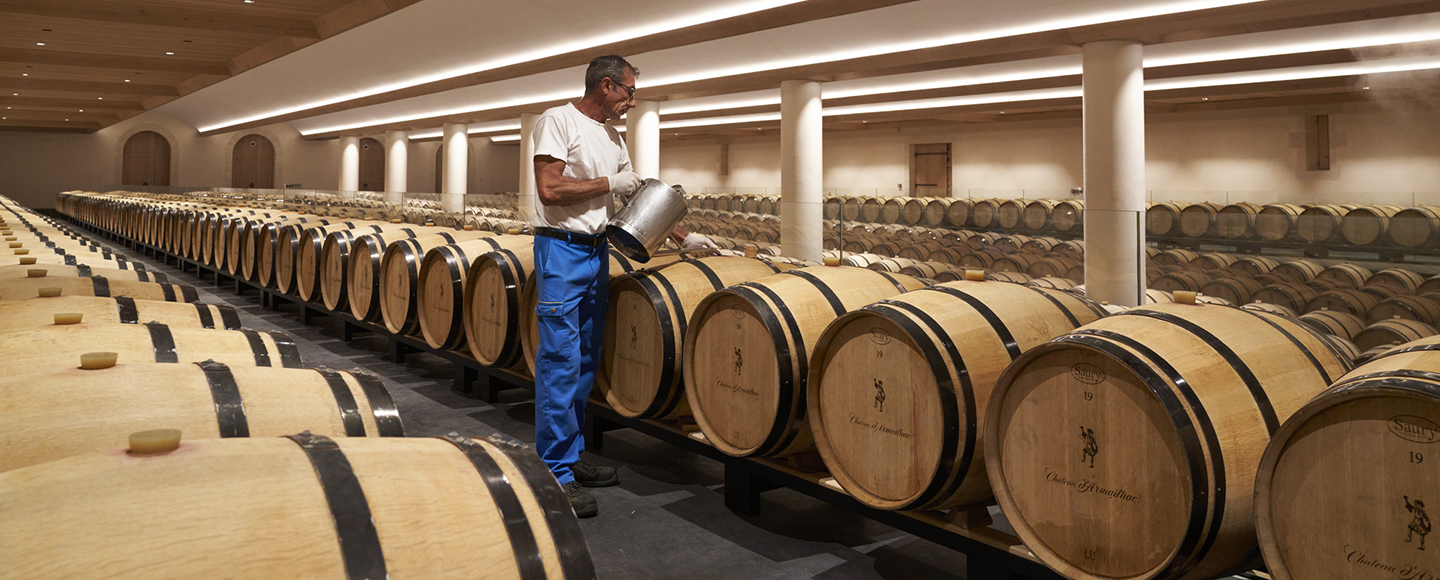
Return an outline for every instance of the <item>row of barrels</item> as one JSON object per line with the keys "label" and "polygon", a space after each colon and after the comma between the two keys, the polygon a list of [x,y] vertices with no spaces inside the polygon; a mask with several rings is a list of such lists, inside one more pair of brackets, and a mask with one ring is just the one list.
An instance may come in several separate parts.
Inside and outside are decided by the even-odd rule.
{"label": "row of barrels", "polygon": [[[1337,245],[1424,248],[1440,241],[1440,206],[1403,206],[1391,204],[1310,204],[1237,202],[1233,203],[1167,201],[1146,203],[1145,220],[1147,234],[1154,236],[1237,241],[1282,242]],[[826,219],[884,224],[1050,233],[1073,236],[1083,231],[1083,200],[950,198],[917,198],[901,196],[826,197],[823,214]],[[775,215],[780,204],[776,197],[733,194],[708,194],[690,197],[691,207],[697,209]]]}
{"label": "row of barrels", "polygon": [[[886,509],[944,509],[997,498],[1021,537],[1042,561],[1073,578],[1210,578],[1243,562],[1257,544],[1255,474],[1269,438],[1301,407],[1332,384],[1343,389],[1353,362],[1337,342],[1296,319],[1259,308],[1185,303],[1160,304],[1116,313],[1075,293],[979,279],[937,283],[906,275],[852,267],[807,266],[718,255],[659,264],[612,277],[605,351],[596,385],[614,408],[630,416],[658,419],[690,417],[711,444],[730,455],[780,457],[814,450],[845,490],[862,502]],[[1327,545],[1294,547],[1307,556],[1331,549]],[[1372,366],[1398,360],[1389,355],[1373,359]],[[1380,555],[1385,548],[1377,544],[1360,548]],[[531,306],[519,308],[518,317],[534,316]]]}
{"label": "row of barrels", "polygon": [[[6,525],[0,528],[0,578],[292,576],[550,578],[590,578],[595,573],[577,523],[549,469],[525,446],[497,437],[481,441],[458,436],[408,439],[389,393],[378,377],[361,372],[308,367],[289,335],[245,329],[233,307],[196,302],[193,290],[172,285],[163,272],[150,271],[71,230],[0,198],[0,233],[7,247],[0,265],[0,339],[8,348],[0,367],[0,447],[0,509]],[[175,545],[183,545],[185,558],[174,558]]]}

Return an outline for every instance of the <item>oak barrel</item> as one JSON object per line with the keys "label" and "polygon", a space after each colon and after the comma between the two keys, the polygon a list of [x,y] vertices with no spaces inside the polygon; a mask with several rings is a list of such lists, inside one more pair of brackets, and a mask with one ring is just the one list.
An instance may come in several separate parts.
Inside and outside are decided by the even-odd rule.
{"label": "oak barrel", "polygon": [[1432,206],[1418,206],[1399,210],[1390,220],[1389,230],[1390,239],[1401,246],[1413,248],[1423,246],[1435,240],[1436,234],[1440,232],[1440,207]]}
{"label": "oak barrel", "polygon": [[285,437],[183,440],[174,451],[142,455],[114,449],[0,474],[0,508],[9,524],[0,532],[0,578],[37,580],[88,577],[131,579],[170,578],[431,578],[554,579],[594,578],[595,572],[580,528],[553,476],[529,447],[497,436],[485,441],[462,438],[351,438],[302,433]]}
{"label": "oak barrel", "polygon": [[1256,459],[1279,424],[1351,367],[1325,338],[1295,320],[1225,306],[1179,303],[1137,308],[1089,324],[1024,353],[1000,377],[987,410],[983,438],[986,465],[998,502],[1026,546],[1044,563],[1071,579],[1201,580],[1214,578],[1247,560],[1256,547],[1251,493]]}
{"label": "oak barrel", "polygon": [[738,283],[764,278],[795,268],[788,264],[774,264],[756,259],[732,257],[709,257],[672,264],[660,270],[640,270],[612,279],[611,284],[603,353],[596,375],[596,386],[615,410],[627,417],[661,419],[691,414],[682,380],[683,368],[680,352],[692,313],[700,302],[713,292]]}
{"label": "oak barrel", "polygon": [[[503,235],[431,247],[425,254],[417,277],[416,310],[422,336],[432,348],[450,350],[462,346],[465,341],[465,309],[467,305],[465,290],[473,259],[488,253],[508,249],[531,250],[535,237],[526,235]],[[410,246],[422,250],[426,250],[427,242],[423,238],[409,241]]]}
{"label": "oak barrel", "polygon": [[1304,210],[1300,206],[1286,203],[1265,204],[1254,218],[1254,231],[1256,236],[1267,241],[1280,241],[1291,237],[1295,234],[1299,216]]}
{"label": "oak barrel", "polygon": [[693,311],[682,351],[686,395],[697,423],[712,445],[731,456],[782,456],[813,447],[813,441],[806,419],[806,387],[811,349],[826,326],[837,317],[867,304],[925,286],[924,282],[912,277],[857,268],[819,266],[800,269],[725,288],[706,297]]}
{"label": "oak barrel", "polygon": [[123,279],[111,279],[97,276],[87,277],[48,277],[20,278],[0,280],[0,300],[12,300],[36,297],[42,289],[59,289],[63,296],[96,296],[100,297],[127,296],[135,299],[190,303],[199,300],[195,287],[182,284],[157,283]]}
{"label": "oak barrel", "polygon": [[130,299],[124,296],[106,297],[63,295],[58,297],[15,300],[0,300],[0,332],[22,331],[53,324],[55,314],[69,313],[82,314],[84,322],[135,324],[153,321],[176,327],[238,330],[243,326],[237,312],[232,306]]}
{"label": "oak barrel", "polygon": [[1353,209],[1346,213],[1340,227],[1341,233],[1346,242],[1356,245],[1368,245],[1380,242],[1385,239],[1391,218],[1404,208],[1394,205],[1368,205]]}
{"label": "oak barrel", "polygon": [[97,351],[114,352],[125,362],[188,363],[212,360],[226,364],[284,368],[304,368],[304,362],[291,336],[278,332],[216,330],[181,324],[173,327],[165,323],[150,321],[140,324],[125,324],[94,321],[71,324],[54,324],[38,326],[28,330],[10,330],[3,334],[7,347],[7,356],[0,360],[0,375],[22,374],[31,369],[54,368],[59,361],[68,366],[83,354]]}
{"label": "oak barrel", "polygon": [[1419,321],[1435,327],[1440,321],[1440,304],[1429,296],[1399,295],[1383,299],[1369,310],[1366,320],[1371,324],[1385,320],[1397,318]]}
{"label": "oak barrel", "polygon": [[1179,228],[1181,233],[1192,238],[1209,236],[1215,233],[1218,213],[1224,207],[1220,204],[1212,202],[1204,202],[1187,205],[1179,214]]}
{"label": "oak barrel", "polygon": [[1344,338],[1350,340],[1365,327],[1364,319],[1348,312],[1332,310],[1316,310],[1302,315],[1297,318],[1320,332]]}
{"label": "oak barrel", "polygon": [[1189,205],[1187,202],[1171,201],[1150,204],[1146,210],[1146,228],[1147,234],[1157,236],[1178,236],[1181,232],[1179,225],[1181,212]]}
{"label": "oak barrel", "polygon": [[390,395],[377,376],[338,371],[231,365],[212,361],[176,364],[121,360],[116,366],[95,370],[77,368],[78,358],[55,362],[48,369],[0,377],[0,396],[11,411],[0,425],[0,445],[8,450],[0,459],[0,472],[96,450],[124,445],[129,433],[164,425],[201,437],[234,437],[265,436],[308,429],[321,434],[340,436],[404,436],[403,428]]}
{"label": "oak barrel", "polygon": [[1104,315],[1100,306],[1069,293],[995,282],[957,281],[914,291],[853,310],[831,323],[815,344],[808,381],[809,422],[818,449],[831,475],[856,499],[868,506],[889,510],[936,509],[981,502],[991,497],[978,435],[991,390],[1004,368],[1023,352]]}
{"label": "oak barrel", "polygon": [[1394,318],[1373,323],[1355,335],[1352,340],[1358,348],[1364,351],[1377,347],[1391,344],[1395,342],[1404,343],[1436,335],[1437,331],[1435,327],[1422,322],[1397,318]]}
{"label": "oak barrel", "polygon": [[1440,440],[1440,357],[1433,338],[1405,344],[1381,353],[1343,377],[1296,412],[1273,437],[1259,463],[1256,478],[1256,524],[1259,543],[1271,577],[1283,580],[1380,580],[1434,577],[1434,546],[1425,546],[1432,524],[1427,505],[1440,495],[1440,483],[1430,466],[1436,442]]}

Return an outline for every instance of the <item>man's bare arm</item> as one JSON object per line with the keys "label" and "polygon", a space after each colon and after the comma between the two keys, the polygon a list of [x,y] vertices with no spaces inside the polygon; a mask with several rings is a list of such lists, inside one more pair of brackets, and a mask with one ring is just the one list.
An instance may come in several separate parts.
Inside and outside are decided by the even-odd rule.
{"label": "man's bare arm", "polygon": [[562,175],[566,165],[564,161],[548,156],[537,155],[534,162],[534,167],[538,197],[543,205],[550,206],[555,205],[562,206],[580,203],[609,193],[610,187],[608,178],[604,177],[583,181]]}

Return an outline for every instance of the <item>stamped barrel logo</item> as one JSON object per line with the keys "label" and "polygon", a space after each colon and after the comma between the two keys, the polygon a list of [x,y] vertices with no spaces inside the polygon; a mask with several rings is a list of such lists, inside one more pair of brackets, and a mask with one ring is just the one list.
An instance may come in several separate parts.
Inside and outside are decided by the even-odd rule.
{"label": "stamped barrel logo", "polygon": [[1394,435],[1413,442],[1426,444],[1440,441],[1440,425],[1421,417],[1416,416],[1400,415],[1391,418],[1387,423],[1388,428]]}
{"label": "stamped barrel logo", "polygon": [[746,312],[738,305],[734,305],[729,310],[730,314],[737,319],[741,319],[746,318]]}
{"label": "stamped barrel logo", "polygon": [[1083,383],[1092,385],[1101,383],[1106,379],[1106,375],[1098,366],[1088,363],[1078,363],[1071,366],[1071,374],[1074,379]]}
{"label": "stamped barrel logo", "polygon": [[884,329],[877,327],[870,329],[869,336],[871,341],[878,345],[888,345],[892,340],[891,335]]}

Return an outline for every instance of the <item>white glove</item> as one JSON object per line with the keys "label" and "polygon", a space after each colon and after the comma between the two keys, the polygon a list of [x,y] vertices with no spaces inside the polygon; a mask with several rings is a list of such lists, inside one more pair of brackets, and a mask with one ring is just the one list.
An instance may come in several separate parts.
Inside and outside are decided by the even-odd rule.
{"label": "white glove", "polygon": [[687,252],[712,251],[721,249],[716,244],[705,235],[698,233],[689,233],[681,245],[681,250]]}
{"label": "white glove", "polygon": [[619,195],[627,198],[632,194],[640,187],[642,180],[634,171],[623,171],[608,177],[609,189],[611,194]]}

